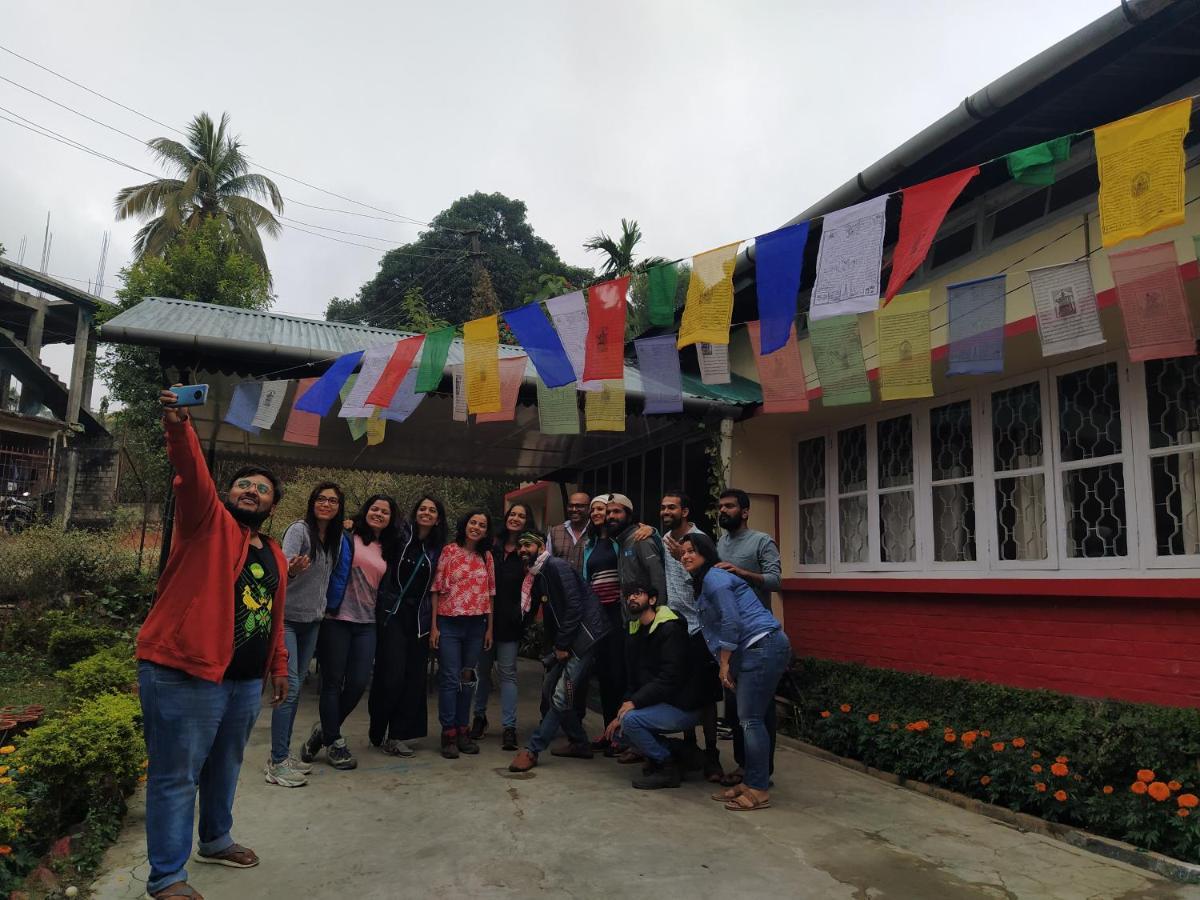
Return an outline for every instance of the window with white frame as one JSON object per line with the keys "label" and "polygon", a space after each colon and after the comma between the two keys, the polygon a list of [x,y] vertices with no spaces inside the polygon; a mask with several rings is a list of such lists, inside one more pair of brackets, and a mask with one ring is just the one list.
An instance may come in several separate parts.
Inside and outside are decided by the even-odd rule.
{"label": "window with white frame", "polygon": [[915,484],[915,459],[912,415],[903,415],[881,420],[876,425],[876,451],[878,475],[879,558],[881,563],[907,563],[917,560]]}
{"label": "window with white frame", "polygon": [[997,536],[996,559],[1002,562],[1046,560],[1049,552],[1047,508],[1047,458],[1044,450],[1042,385],[1039,380],[992,392],[991,399],[992,468],[994,486],[995,522]]}
{"label": "window with white frame", "polygon": [[931,408],[930,414],[930,470],[933,558],[935,562],[974,562],[977,557],[976,537],[975,472],[972,407],[969,399]]}
{"label": "window with white frame", "polygon": [[866,563],[869,559],[869,514],[867,440],[866,425],[861,425],[840,431],[837,436],[838,488],[838,536],[839,558],[842,563]]}
{"label": "window with white frame", "polygon": [[826,462],[825,458],[826,442],[823,436],[800,441],[798,448],[798,495],[799,501],[798,520],[799,546],[798,563],[803,566],[823,566],[828,563],[827,550],[827,537]]}
{"label": "window with white frame", "polygon": [[1150,483],[1152,498],[1155,554],[1160,557],[1200,555],[1200,399],[1200,356],[1148,361],[1144,366]]}

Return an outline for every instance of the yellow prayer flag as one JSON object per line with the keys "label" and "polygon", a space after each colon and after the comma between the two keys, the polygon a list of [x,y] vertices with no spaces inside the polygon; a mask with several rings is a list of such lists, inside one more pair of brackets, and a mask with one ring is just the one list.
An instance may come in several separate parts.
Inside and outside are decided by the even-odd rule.
{"label": "yellow prayer flag", "polygon": [[498,315],[492,315],[473,320],[464,324],[463,331],[467,409],[469,413],[493,413],[502,411],[501,400],[498,347],[499,342]]}
{"label": "yellow prayer flag", "polygon": [[676,347],[681,348],[698,343],[728,344],[733,301],[732,278],[740,241],[696,255],[692,261],[692,268]]}
{"label": "yellow prayer flag", "polygon": [[368,446],[375,446],[381,444],[384,440],[387,420],[381,417],[381,408],[375,408],[370,417],[366,419],[366,433]]}
{"label": "yellow prayer flag", "polygon": [[1189,129],[1192,101],[1188,98],[1096,128],[1094,135],[1100,181],[1099,206],[1103,247],[1184,223],[1184,138]]}
{"label": "yellow prayer flag", "polygon": [[920,398],[933,396],[931,365],[930,290],[924,290],[899,295],[875,313],[878,346],[880,397],[884,400]]}
{"label": "yellow prayer flag", "polygon": [[625,388],[623,380],[606,380],[599,382],[602,389],[585,393],[586,431],[606,431],[625,432]]}

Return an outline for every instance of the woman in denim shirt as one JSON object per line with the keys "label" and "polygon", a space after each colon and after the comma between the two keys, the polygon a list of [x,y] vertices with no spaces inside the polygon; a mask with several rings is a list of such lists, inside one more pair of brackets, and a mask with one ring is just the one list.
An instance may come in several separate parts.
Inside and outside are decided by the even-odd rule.
{"label": "woman in denim shirt", "polygon": [[752,811],[768,808],[770,741],[765,719],[773,713],[776,687],[791,658],[791,647],[780,623],[762,605],[757,596],[747,583],[732,573],[716,567],[719,559],[714,541],[702,533],[691,533],[682,538],[683,551],[680,562],[691,577],[696,596],[701,630],[708,648],[719,663],[721,683],[728,689],[736,692],[739,721],[745,735],[745,775],[742,784],[714,795],[714,799],[723,800],[728,810]]}

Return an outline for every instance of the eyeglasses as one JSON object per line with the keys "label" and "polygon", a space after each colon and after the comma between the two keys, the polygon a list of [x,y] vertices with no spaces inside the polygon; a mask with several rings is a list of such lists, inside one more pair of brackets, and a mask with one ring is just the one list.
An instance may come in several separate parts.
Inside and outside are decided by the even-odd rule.
{"label": "eyeglasses", "polygon": [[568,503],[567,506],[568,509],[584,509],[588,508],[588,504],[578,503]]}
{"label": "eyeglasses", "polygon": [[314,505],[336,505],[340,502],[337,497],[318,496],[314,501]]}
{"label": "eyeglasses", "polygon": [[266,484],[259,482],[252,482],[247,479],[241,479],[235,483],[235,487],[241,490],[249,490],[254,487],[261,496],[266,496],[271,493],[272,489],[271,485]]}

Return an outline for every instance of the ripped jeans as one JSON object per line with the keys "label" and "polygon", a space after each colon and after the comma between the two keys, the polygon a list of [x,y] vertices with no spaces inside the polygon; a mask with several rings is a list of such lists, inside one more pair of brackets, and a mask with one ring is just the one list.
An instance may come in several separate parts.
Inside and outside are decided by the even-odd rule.
{"label": "ripped jeans", "polygon": [[487,626],[488,615],[468,615],[464,616],[438,616],[437,625],[440,633],[439,648],[439,721],[444,731],[469,726],[474,693],[478,683],[477,669]]}

